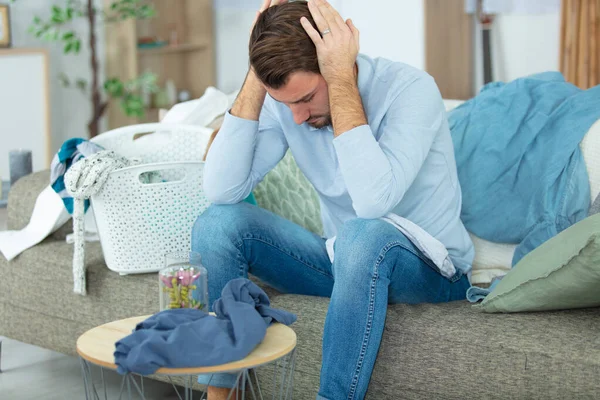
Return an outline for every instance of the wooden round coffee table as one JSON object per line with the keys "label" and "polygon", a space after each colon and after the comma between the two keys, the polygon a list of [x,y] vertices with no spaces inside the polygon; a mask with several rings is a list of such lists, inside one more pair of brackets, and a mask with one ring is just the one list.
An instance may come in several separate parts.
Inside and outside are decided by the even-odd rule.
{"label": "wooden round coffee table", "polygon": [[[185,399],[192,399],[193,378],[201,374],[236,373],[241,399],[245,398],[247,388],[254,398],[262,398],[262,394],[255,369],[268,364],[274,365],[275,370],[273,386],[273,394],[278,390],[280,399],[292,399],[293,377],[295,361],[295,351],[297,340],[295,332],[287,326],[279,323],[275,323],[268,327],[266,335],[263,340],[248,356],[241,360],[216,366],[192,368],[160,368],[154,374],[168,376],[170,381],[170,376],[185,376],[184,383]],[[77,341],[77,352],[80,356],[86,394],[86,399],[100,399],[93,378],[91,365],[100,366],[102,378],[102,385],[106,396],[106,390],[102,368],[117,370],[114,360],[115,343],[132,333],[136,325],[150,316],[140,316],[111,322],[91,329],[80,336]],[[143,380],[142,376],[139,384],[132,374],[123,375],[119,397],[123,396],[127,385],[128,398],[132,399],[132,392],[137,393],[144,400]],[[205,393],[200,396],[201,400]]]}

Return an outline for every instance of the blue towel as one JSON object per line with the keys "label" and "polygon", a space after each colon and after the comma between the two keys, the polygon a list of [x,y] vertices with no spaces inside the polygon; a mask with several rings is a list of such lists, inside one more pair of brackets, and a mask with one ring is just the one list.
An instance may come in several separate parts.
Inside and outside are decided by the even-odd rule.
{"label": "blue towel", "polygon": [[485,86],[479,95],[449,113],[449,122],[454,144],[459,178],[463,194],[462,220],[469,231],[482,238],[493,242],[518,244],[512,261],[513,266],[525,255],[558,233],[587,216],[590,203],[589,179],[579,145],[592,124],[600,118],[600,85],[584,91],[566,82],[559,72],[547,72],[516,80],[509,83],[494,82]]}
{"label": "blue towel", "polygon": [[216,317],[195,309],[180,309],[166,310],[158,313],[137,325],[133,333],[116,343],[115,360],[118,373],[123,374],[130,372],[145,375],[152,374],[161,367],[174,368],[186,368],[218,365],[242,359],[250,353],[264,338],[268,325],[274,321],[289,325],[296,321],[296,316],[288,312],[271,308],[269,299],[263,290],[247,279],[239,278],[229,282],[222,291],[222,297],[213,304]]}
{"label": "blue towel", "polygon": [[466,299],[470,302],[475,303],[486,298],[488,294],[489,294],[493,291],[500,281],[501,281],[502,277],[495,277],[488,288],[484,288],[476,286],[472,286],[467,290],[466,295]]}
{"label": "blue towel", "polygon": [[[73,138],[64,142],[60,149],[54,157],[51,164],[51,186],[56,193],[60,196],[68,212],[71,214],[73,213],[73,199],[67,191],[65,187],[64,176],[68,169],[74,164],[81,159],[103,150],[102,147],[82,138]],[[89,204],[89,200],[85,200],[84,205],[84,210],[87,211]]]}

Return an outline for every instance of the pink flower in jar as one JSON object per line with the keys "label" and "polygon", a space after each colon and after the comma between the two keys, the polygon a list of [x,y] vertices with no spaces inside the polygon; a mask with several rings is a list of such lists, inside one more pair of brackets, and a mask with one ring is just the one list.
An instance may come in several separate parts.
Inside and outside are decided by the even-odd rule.
{"label": "pink flower in jar", "polygon": [[192,272],[189,270],[178,270],[177,275],[178,281],[181,286],[189,286],[193,281],[192,276]]}
{"label": "pink flower in jar", "polygon": [[171,276],[167,276],[160,274],[159,275],[159,276],[161,280],[165,285],[166,287],[171,288],[172,288],[172,282],[171,284],[172,278]]}
{"label": "pink flower in jar", "polygon": [[198,279],[198,278],[201,274],[201,272],[196,273],[198,274],[192,275],[190,283],[192,283]]}

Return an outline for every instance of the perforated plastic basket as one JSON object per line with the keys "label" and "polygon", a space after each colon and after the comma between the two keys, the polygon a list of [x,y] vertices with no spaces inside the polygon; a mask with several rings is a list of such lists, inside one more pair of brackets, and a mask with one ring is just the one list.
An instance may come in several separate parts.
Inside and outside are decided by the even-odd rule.
{"label": "perforated plastic basket", "polygon": [[[135,273],[154,272],[164,268],[164,254],[179,251],[189,251],[192,227],[197,217],[209,206],[202,189],[203,162],[188,162],[186,163],[160,163],[129,167],[112,172],[102,190],[92,198],[94,214],[107,266],[112,270],[122,273]],[[162,175],[172,175],[175,170],[181,174],[181,179],[168,182],[142,183],[140,176],[145,173],[156,172]]]}
{"label": "perforated plastic basket", "polygon": [[[165,253],[190,250],[191,229],[196,219],[209,205],[202,188],[204,164],[201,160],[212,131],[202,127],[158,124],[144,124],[122,128],[99,135],[92,141],[108,149],[127,157],[140,159],[142,164],[113,171],[101,191],[91,198],[91,202],[106,263],[109,269],[123,274],[155,272],[163,268]],[[155,183],[143,183],[150,172],[155,178]]]}
{"label": "perforated plastic basket", "polygon": [[91,141],[107,149],[112,150],[127,158],[140,158],[144,164],[163,162],[185,162],[190,161],[194,162],[201,161],[213,129],[190,125],[151,123],[153,124],[142,124],[129,126],[109,131],[95,137]]}

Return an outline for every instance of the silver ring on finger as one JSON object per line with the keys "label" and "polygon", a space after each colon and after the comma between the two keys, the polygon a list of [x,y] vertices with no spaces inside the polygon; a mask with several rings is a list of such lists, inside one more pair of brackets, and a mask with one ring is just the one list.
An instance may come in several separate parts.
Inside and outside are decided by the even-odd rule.
{"label": "silver ring on finger", "polygon": [[323,31],[321,33],[322,36],[326,36],[325,35],[330,33],[331,32],[329,28],[328,28]]}

